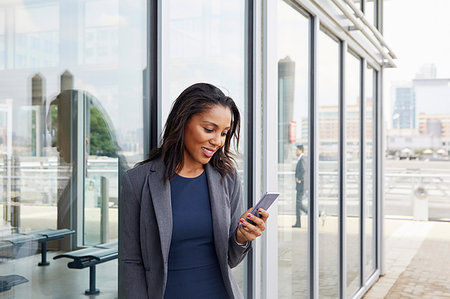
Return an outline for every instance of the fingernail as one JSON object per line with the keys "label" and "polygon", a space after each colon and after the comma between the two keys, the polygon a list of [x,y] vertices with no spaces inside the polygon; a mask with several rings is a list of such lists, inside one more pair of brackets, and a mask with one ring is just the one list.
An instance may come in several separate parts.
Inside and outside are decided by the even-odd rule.
{"label": "fingernail", "polygon": [[241,218],[240,221],[242,223],[244,223],[244,219]]}
{"label": "fingernail", "polygon": [[247,217],[250,218],[252,217],[252,214],[250,213],[248,213]]}
{"label": "fingernail", "polygon": [[263,211],[260,209],[258,209],[258,213],[261,213]]}

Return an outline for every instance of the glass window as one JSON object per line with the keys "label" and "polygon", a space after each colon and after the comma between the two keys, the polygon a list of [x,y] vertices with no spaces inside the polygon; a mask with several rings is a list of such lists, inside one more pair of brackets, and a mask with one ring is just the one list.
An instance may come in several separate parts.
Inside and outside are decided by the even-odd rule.
{"label": "glass window", "polygon": [[[15,61],[15,68],[57,67],[60,62],[59,60],[60,26],[60,7],[58,3],[30,6],[23,7],[19,6],[14,9],[14,35],[18,42],[14,45]],[[45,44],[52,49],[46,52]]]}
{"label": "glass window", "polygon": [[[163,3],[163,21],[164,33],[163,58],[162,85],[163,93],[161,125],[164,124],[173,102],[180,93],[187,87],[195,83],[202,82],[210,83],[220,88],[236,102],[241,114],[241,141],[239,153],[236,157],[237,167],[243,181],[243,191],[246,190],[246,174],[245,161],[247,157],[247,152],[245,148],[245,107],[246,103],[245,86],[245,1],[233,0],[229,1],[215,0],[198,0],[192,1],[170,0]],[[239,284],[242,292],[244,293],[245,267],[245,261],[233,270],[234,277]]]}
{"label": "glass window", "polygon": [[370,23],[376,27],[376,20],[377,1],[379,0],[365,0],[364,13],[366,18]]}
{"label": "glass window", "polygon": [[318,73],[317,77],[318,83],[317,96],[318,106],[318,154],[319,158],[318,167],[318,199],[319,217],[318,221],[319,239],[319,298],[336,298],[338,294],[337,284],[338,280],[338,220],[339,171],[338,166],[339,116],[339,43],[321,30],[318,37]]}
{"label": "glass window", "polygon": [[278,204],[278,298],[306,298],[308,290],[308,263],[307,259],[308,229],[308,204],[309,200],[308,183],[308,170],[309,148],[308,143],[309,131],[308,70],[308,41],[310,20],[284,1],[278,0],[278,43],[278,175],[278,187],[281,193]]}
{"label": "glass window", "polygon": [[360,58],[356,57],[348,51],[346,56],[345,89],[345,99],[346,109],[345,113],[346,129],[346,151],[345,155],[346,171],[345,193],[346,199],[346,210],[347,216],[346,220],[347,274],[347,295],[350,299],[359,288],[360,284],[360,235],[360,204],[361,196],[360,187],[361,173],[360,168],[360,146],[361,106],[360,89],[361,83],[360,68],[361,62]]}
{"label": "glass window", "polygon": [[0,8],[0,69],[4,69],[6,65],[6,49],[5,44],[6,40],[5,31],[5,10]]}
{"label": "glass window", "polygon": [[[35,1],[31,4],[17,3],[0,4],[0,47],[2,31],[14,34],[6,48],[13,50],[14,65],[7,69],[0,70],[1,89],[0,94],[0,169],[3,179],[0,201],[0,273],[20,275],[29,281],[12,288],[11,293],[16,298],[40,298],[79,297],[87,287],[86,272],[67,268],[68,259],[51,260],[58,254],[82,247],[118,241],[118,210],[120,178],[124,171],[143,159],[144,90],[147,52],[147,12],[145,0],[126,0],[105,1],[85,0],[80,1]],[[40,245],[37,240],[36,230],[65,229],[75,230],[74,234],[48,243],[50,266],[44,270],[38,266]],[[117,298],[117,258],[97,267],[97,285],[101,292]],[[108,37],[114,32],[115,38],[105,39],[101,45],[108,56],[112,49],[118,49],[114,60],[96,56],[98,44],[92,45],[94,52],[88,66],[84,59],[85,39],[89,38],[86,27],[92,35],[105,31]],[[11,246],[4,252],[5,239],[23,237],[23,233],[32,233],[24,244]],[[13,21],[4,23],[5,18]]]}
{"label": "glass window", "polygon": [[365,196],[365,250],[366,254],[365,263],[365,276],[366,280],[375,270],[375,221],[374,223],[375,215],[375,141],[375,97],[376,93],[375,80],[376,72],[369,66],[367,66],[365,80],[365,162],[365,176],[364,180]]}

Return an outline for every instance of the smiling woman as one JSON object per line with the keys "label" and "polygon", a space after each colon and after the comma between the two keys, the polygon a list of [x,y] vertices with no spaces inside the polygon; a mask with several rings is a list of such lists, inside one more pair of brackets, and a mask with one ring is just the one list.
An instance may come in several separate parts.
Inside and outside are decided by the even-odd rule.
{"label": "smiling woman", "polygon": [[[122,238],[119,261],[123,270],[126,298],[243,298],[238,285],[231,274],[231,268],[236,267],[244,258],[251,247],[251,242],[263,233],[268,215],[266,211],[258,209],[261,219],[250,213],[251,208],[241,216],[242,196],[240,179],[235,167],[230,147],[232,138],[239,139],[240,115],[235,102],[215,86],[205,83],[197,83],[184,90],[175,101],[166,123],[161,146],[151,152],[149,159],[141,163],[124,175],[122,193]],[[253,224],[245,220],[253,220]]]}
{"label": "smiling woman", "polygon": [[221,149],[225,143],[226,138],[231,126],[231,113],[230,109],[219,104],[213,106],[204,112],[192,116],[187,125],[185,131],[185,142],[184,165],[183,169],[177,174],[187,177],[196,176],[203,172],[203,164],[209,163],[209,161],[216,151]]}

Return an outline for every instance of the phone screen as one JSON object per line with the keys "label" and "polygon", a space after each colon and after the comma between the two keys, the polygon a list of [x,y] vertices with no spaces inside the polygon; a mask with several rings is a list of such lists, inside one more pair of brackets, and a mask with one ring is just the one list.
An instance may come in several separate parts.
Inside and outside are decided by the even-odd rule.
{"label": "phone screen", "polygon": [[[279,196],[279,193],[273,192],[268,192],[264,194],[264,195],[258,202],[254,207],[250,213],[258,217],[260,217],[259,213],[256,211],[260,208],[267,210]],[[254,222],[248,219],[245,219],[252,224],[256,224]]]}

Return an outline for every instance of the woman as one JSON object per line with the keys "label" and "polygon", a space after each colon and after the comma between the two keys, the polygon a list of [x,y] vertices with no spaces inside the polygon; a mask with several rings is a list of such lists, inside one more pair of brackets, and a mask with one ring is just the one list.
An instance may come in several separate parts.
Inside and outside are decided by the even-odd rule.
{"label": "woman", "polygon": [[[234,101],[225,95],[215,86],[199,82],[185,89],[176,100],[168,117],[161,146],[150,154],[150,158],[124,175],[122,194],[122,233],[120,262],[123,273],[126,298],[243,298],[230,270],[241,262],[251,247],[251,242],[264,231],[268,213],[263,210],[259,211],[261,218],[256,217],[247,212],[240,216],[242,204],[241,184],[230,153],[230,146],[234,136],[239,142],[240,115]],[[245,218],[253,220],[255,225],[248,223]]]}

